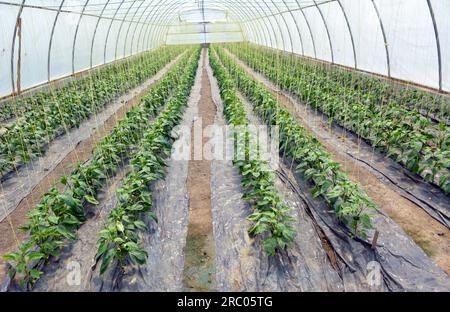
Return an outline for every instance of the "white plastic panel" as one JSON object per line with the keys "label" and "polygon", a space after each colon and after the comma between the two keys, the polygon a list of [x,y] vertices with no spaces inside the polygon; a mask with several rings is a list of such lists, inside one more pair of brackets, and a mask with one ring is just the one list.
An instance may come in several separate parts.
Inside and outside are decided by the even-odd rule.
{"label": "white plastic panel", "polygon": [[284,47],[287,51],[292,52],[293,47],[292,45],[290,33],[294,31],[296,29],[288,29],[287,26],[287,21],[286,23],[284,18],[285,17],[280,14],[275,16],[276,21],[278,22],[277,25],[277,29],[279,29],[279,37],[280,35],[283,40],[281,41],[284,42],[285,46]]}
{"label": "white plastic panel", "polygon": [[173,35],[168,35],[166,43],[169,44],[188,44],[201,43],[205,42],[205,39],[204,34],[197,33],[199,34],[193,34]]}
{"label": "white plastic panel", "polygon": [[269,47],[277,48],[277,41],[281,41],[275,37],[276,35],[275,29],[269,21],[269,19],[267,19],[263,18],[265,19],[260,19],[258,22],[262,24],[266,32],[266,36],[268,43]]}
{"label": "white plastic panel", "polygon": [[54,11],[38,10],[30,8],[24,8],[22,14],[22,60],[21,73],[22,89],[29,88],[43,83],[48,81],[47,61],[50,36],[52,27],[56,14]]}
{"label": "white plastic panel", "polygon": [[128,27],[129,27],[131,23],[126,21],[124,22],[120,22],[120,24],[118,32],[115,36],[111,38],[114,43],[114,60],[119,59],[125,57],[124,50],[124,46],[126,39],[126,35],[127,35],[126,31]]}
{"label": "white plastic panel", "polygon": [[50,57],[50,79],[52,80],[72,74],[72,55],[73,39],[79,18],[79,14],[67,13],[60,13],[55,26]]}
{"label": "white plastic panel", "polygon": [[8,95],[12,92],[11,71],[11,51],[14,28],[16,22],[16,18],[19,10],[18,7],[13,7],[5,5],[0,5],[0,71],[1,69],[0,78],[0,97]]}
{"label": "white plastic panel", "polygon": [[354,57],[350,31],[347,25],[344,14],[337,1],[331,2],[320,5],[320,8],[322,12],[329,31],[332,44],[334,59],[335,63],[351,67],[355,67],[355,59]]}
{"label": "white plastic panel", "polygon": [[120,28],[121,22],[122,21],[120,21],[116,20],[112,21],[111,26],[109,30],[109,36],[105,39],[107,40],[104,44],[104,48],[106,52],[104,58],[104,62],[107,63],[115,60],[115,51],[118,34]]}
{"label": "white plastic panel", "polygon": [[450,1],[440,0],[432,0],[431,2],[434,14],[436,19],[436,23],[438,28],[438,32],[440,40],[441,53],[442,67],[442,89],[450,92],[450,26]]}
{"label": "white plastic panel", "polygon": [[241,32],[219,32],[217,33],[199,33],[195,34],[191,33],[183,34],[176,34],[168,35],[166,43],[170,45],[177,44],[187,44],[208,43],[231,42],[238,42],[243,41],[243,36]]}
{"label": "white plastic panel", "polygon": [[258,44],[262,44],[264,43],[259,40],[263,40],[259,37],[261,37],[260,32],[256,27],[258,27],[254,24],[246,23],[243,23],[242,26],[244,30],[246,38],[249,42],[252,42]]}
{"label": "white plastic panel", "polygon": [[165,39],[166,30],[162,29],[164,28],[154,26],[150,26],[148,32],[146,32],[146,37],[143,38],[143,50],[148,50],[156,47],[162,44]]}
{"label": "white plastic panel", "polygon": [[264,20],[268,20],[268,23],[273,29],[275,33],[274,38],[275,36],[275,39],[273,43],[274,45],[273,47],[278,49],[289,50],[289,42],[287,42],[282,34],[281,29],[281,23],[277,23],[277,18],[278,20],[279,16],[273,17],[272,16]]}
{"label": "white plastic panel", "polygon": [[388,75],[387,57],[381,26],[374,7],[371,0],[361,0],[356,2],[352,0],[341,0],[341,2],[347,15],[353,35],[355,46],[358,68],[364,70],[384,75]]}
{"label": "white plastic panel", "polygon": [[[74,64],[75,72],[81,71],[90,68],[92,39],[94,35],[94,30],[97,23],[98,18],[90,16],[82,16],[78,29],[77,42],[76,40],[75,45]],[[97,54],[100,50],[95,44],[97,42],[102,38],[103,30],[102,25],[104,26],[107,20],[100,20],[95,37],[93,55],[93,64],[94,66],[102,63],[103,59],[96,58]]]}
{"label": "white plastic panel", "polygon": [[[338,1],[268,0],[213,0],[196,1],[184,0],[110,0],[98,25],[92,51],[92,66],[98,65],[155,47],[166,42],[171,43],[188,43],[248,40],[260,44],[332,62],[332,52],[335,63],[353,67],[355,63],[352,41],[352,33],[358,69],[388,75],[387,55],[381,26],[372,0],[340,0],[348,19],[348,25]],[[427,0],[375,0],[386,32],[392,77],[414,82],[435,88],[439,88],[439,73],[437,43]],[[21,66],[22,90],[48,81],[48,50],[51,31],[61,0],[26,0],[25,5],[45,6],[45,9],[25,7],[22,16],[22,61]],[[72,73],[72,43],[80,13],[87,0],[65,0],[62,9],[74,12],[60,12],[55,29],[51,51],[50,74],[52,80]],[[9,0],[14,6],[0,4],[0,96],[12,92],[11,75],[11,61],[12,35],[18,10],[22,0]],[[91,67],[91,49],[94,31],[99,17],[89,15],[99,15],[108,0],[90,0],[80,24],[74,54],[74,71],[80,71]],[[450,92],[450,0],[430,0],[433,7],[440,40],[442,69],[442,88]],[[206,26],[207,34],[201,34],[203,27],[193,26],[179,25],[179,29],[168,26],[173,24],[205,20],[212,23]],[[318,4],[328,27],[333,50],[330,50],[330,43],[323,19],[314,3]],[[17,43],[13,65],[17,67]],[[297,5],[303,6],[306,19]],[[205,10],[203,15],[201,8],[203,2]],[[182,36],[171,36],[175,32]],[[107,42],[106,37],[111,24]]]}
{"label": "white plastic panel", "polygon": [[382,20],[385,26],[391,61],[391,73],[392,77],[410,81],[433,87],[438,89],[438,65],[436,44],[432,21],[426,0],[376,0]]}
{"label": "white plastic panel", "polygon": [[141,50],[141,46],[139,40],[138,42],[139,34],[141,31],[143,27],[144,29],[147,25],[140,23],[141,24],[136,24],[136,28],[130,30],[130,43],[131,41],[130,48],[132,53],[140,52]]}
{"label": "white plastic panel", "polygon": [[291,37],[293,48],[293,53],[302,54],[303,54],[301,38],[300,37],[301,33],[298,32],[297,29],[295,22],[291,14],[289,13],[285,13],[284,12],[283,17],[286,22],[291,33]]}
{"label": "white plastic panel", "polygon": [[129,23],[129,27],[127,26],[125,30],[124,30],[126,34],[126,42],[124,42],[123,47],[118,47],[121,49],[123,49],[124,56],[127,57],[131,55],[132,53],[132,36],[134,31],[138,25],[137,23]]}
{"label": "white plastic panel", "polygon": [[238,42],[243,41],[242,33],[240,32],[230,32],[226,33],[210,33],[206,34],[206,41],[211,43],[226,42]]}
{"label": "white plastic panel", "polygon": [[262,21],[263,20],[256,20],[252,22],[260,32],[260,40],[261,40],[263,45],[268,45],[269,47],[271,40],[271,35],[270,31],[267,27]]}
{"label": "white plastic panel", "polygon": [[307,56],[311,57],[315,57],[314,48],[314,46],[312,34],[309,30],[308,25],[303,15],[300,10],[297,10],[293,12],[294,17],[297,23],[300,30],[300,35],[302,39],[304,55]]}
{"label": "white plastic panel", "polygon": [[316,7],[308,7],[303,10],[307,19],[308,19],[314,39],[316,50],[316,57],[319,59],[331,62],[332,61],[331,52],[330,48],[329,41],[324,23],[318,10]]}
{"label": "white plastic panel", "polygon": [[[179,13],[179,17],[182,22],[186,22],[193,23],[202,22],[203,20],[208,21],[221,21],[226,22],[227,20],[226,12],[222,10],[205,9],[204,14],[202,13],[200,9],[195,9],[193,10],[186,11]],[[204,20],[203,18],[204,15]]]}

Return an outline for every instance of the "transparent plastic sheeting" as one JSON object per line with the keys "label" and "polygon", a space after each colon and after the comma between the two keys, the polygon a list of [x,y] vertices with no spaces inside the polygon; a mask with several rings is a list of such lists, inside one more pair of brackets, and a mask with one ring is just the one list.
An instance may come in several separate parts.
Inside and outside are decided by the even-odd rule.
{"label": "transparent plastic sheeting", "polygon": [[242,30],[239,24],[235,23],[218,22],[210,24],[188,23],[180,25],[170,26],[169,25],[166,42],[168,44],[181,44],[202,43],[209,42],[207,43],[224,42],[239,42],[244,40]]}
{"label": "transparent plastic sheeting", "polygon": [[[43,83],[166,44],[238,41],[246,40],[259,44],[334,63],[416,83],[450,92],[450,0],[205,0],[0,0],[0,96],[8,95],[17,90],[18,47],[21,43],[20,77],[22,90]],[[21,22],[20,41],[17,21],[20,17]],[[175,30],[185,27],[183,35]],[[185,30],[189,27],[196,28],[192,33]]]}

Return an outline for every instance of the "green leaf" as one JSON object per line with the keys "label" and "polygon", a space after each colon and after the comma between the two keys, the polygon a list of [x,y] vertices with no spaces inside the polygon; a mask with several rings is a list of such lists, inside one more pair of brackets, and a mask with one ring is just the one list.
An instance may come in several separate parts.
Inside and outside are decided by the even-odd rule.
{"label": "green leaf", "polygon": [[84,198],[90,203],[96,205],[100,204],[99,203],[94,197],[88,195],[84,195]]}

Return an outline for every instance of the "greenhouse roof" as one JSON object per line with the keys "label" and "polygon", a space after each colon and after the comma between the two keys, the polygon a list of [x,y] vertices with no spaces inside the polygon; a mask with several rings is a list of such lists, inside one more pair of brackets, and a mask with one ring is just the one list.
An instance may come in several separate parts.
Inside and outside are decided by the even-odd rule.
{"label": "greenhouse roof", "polygon": [[[443,91],[450,91],[450,40],[444,40],[450,37],[450,0],[289,0],[168,0],[164,1],[152,0],[0,0],[1,50],[0,66],[2,70],[0,81],[0,97],[28,88],[166,44],[236,41],[248,41],[329,62],[415,83]],[[18,75],[21,85],[17,85]],[[20,75],[16,72],[20,66]]]}

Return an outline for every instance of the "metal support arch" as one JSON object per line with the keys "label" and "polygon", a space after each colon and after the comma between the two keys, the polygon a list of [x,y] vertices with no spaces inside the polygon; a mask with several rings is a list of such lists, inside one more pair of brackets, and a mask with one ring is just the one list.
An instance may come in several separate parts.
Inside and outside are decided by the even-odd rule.
{"label": "metal support arch", "polygon": [[[114,60],[117,60],[117,56],[118,44],[122,28],[125,21],[131,9],[134,5],[137,2],[132,2],[132,3],[128,8],[125,14],[121,23],[120,24],[118,32],[116,38],[116,42],[114,56]],[[130,22],[130,26],[131,24],[133,22]],[[125,44],[126,42],[126,37],[125,39]],[[142,1],[141,4],[143,3]]]}
{"label": "metal support arch", "polygon": [[[141,21],[144,15],[153,3],[151,0],[142,12],[138,19],[138,25],[142,24],[141,23]],[[137,27],[136,27],[133,32],[132,38],[131,41],[132,41],[131,46],[131,54],[133,54],[133,50],[135,35],[136,35]],[[149,25],[145,23],[144,22],[141,26],[140,31],[142,31],[142,29],[144,26],[144,24],[147,28]],[[139,43],[138,41],[137,48],[139,52]]]}
{"label": "metal support arch", "polygon": [[[277,19],[275,17],[275,23],[276,23],[281,36],[281,42],[284,50],[286,50],[286,47],[284,39],[281,32],[281,28]],[[274,33],[275,38],[277,47],[278,49],[278,37],[276,34],[275,30],[273,26],[273,24],[270,19],[270,17],[268,17],[267,20],[270,24]],[[263,2],[268,9],[272,15],[274,14],[268,5],[266,1],[263,1]],[[272,1],[271,1],[272,3],[274,2]]]}
{"label": "metal support arch", "polygon": [[107,1],[102,9],[102,10],[95,26],[92,39],[90,53],[90,68],[94,67],[93,66],[93,48],[96,34],[98,27],[99,24],[101,20],[105,10],[108,5],[110,1],[111,0],[107,0]]}
{"label": "metal support arch", "polygon": [[[157,16],[157,18],[155,22],[156,25],[160,24],[160,29],[155,29],[155,33],[154,33],[152,38],[155,39],[159,40],[162,42],[163,33],[165,28],[161,25],[164,20],[166,17],[167,12],[169,12],[174,9],[184,1],[182,0],[176,0],[172,2],[170,2],[164,9],[164,6],[159,6],[152,16],[151,19],[153,19],[153,17]],[[144,41],[146,37],[147,41],[146,50],[150,49],[149,48],[150,40],[150,35],[146,35],[144,38]]]}
{"label": "metal support arch", "polygon": [[[262,42],[260,31],[261,30],[254,25],[246,25],[240,21],[244,20],[243,16],[244,17],[248,16],[247,11],[243,10],[238,10],[241,8],[234,9],[232,4],[226,0],[224,1],[218,5],[222,5],[221,9],[228,12],[232,12],[233,15],[238,18],[234,22],[238,23],[240,25],[241,31],[242,32],[244,32],[243,28],[244,26],[246,34],[245,37],[248,37],[249,32],[250,33],[255,35],[252,36],[256,36],[257,40]],[[226,6],[223,6],[223,2],[230,5],[230,7]],[[250,29],[250,32],[247,30]],[[257,31],[254,30],[256,29]]]}
{"label": "metal support arch", "polygon": [[[236,6],[235,10],[233,4],[228,1],[225,1],[225,3],[229,4],[229,7],[226,7],[226,10],[230,10],[241,22],[245,19],[241,17],[243,16],[246,17],[250,16],[250,10],[248,9],[244,6]],[[267,43],[267,39],[266,35],[262,26],[257,24],[253,25],[254,24],[250,24],[246,27],[250,27],[250,28],[254,34],[255,32],[257,37],[260,37],[259,41],[263,44],[263,38],[266,43]],[[254,30],[255,28],[257,31],[256,33]]]}
{"label": "metal support arch", "polygon": [[438,77],[439,91],[442,91],[442,67],[441,52],[439,36],[438,29],[433,9],[432,5],[430,0],[427,0],[427,3],[433,26],[435,37],[437,53],[438,63]]}
{"label": "metal support arch", "polygon": [[331,40],[331,38],[327,24],[322,11],[316,1],[317,0],[313,0],[315,6],[319,12],[320,15],[326,30],[327,36],[328,38],[331,55],[331,63],[334,64],[334,57],[333,48]]}
{"label": "metal support arch", "polygon": [[[303,56],[304,54],[304,49],[303,42],[299,26],[298,25],[297,21],[294,16],[291,10],[289,9],[285,0],[282,0],[282,1],[286,8],[287,9],[289,10],[289,13],[291,17],[294,22],[298,35],[300,42],[302,53]],[[291,52],[294,53],[294,51]]]}
{"label": "metal support arch", "polygon": [[17,34],[18,22],[21,17],[25,3],[26,0],[23,0],[21,4],[20,5],[18,13],[16,18],[16,22],[14,28],[12,41],[11,52],[11,77],[12,89],[12,93],[15,94],[16,90],[15,86],[14,71],[14,60],[15,42]]}
{"label": "metal support arch", "polygon": [[376,4],[374,0],[371,0],[374,9],[378,18],[383,37],[386,55],[386,58],[388,75],[389,79],[391,76],[390,61],[389,46],[387,40],[386,32],[382,20],[380,13]]}
{"label": "metal support arch", "polygon": [[[270,37],[270,47],[273,47],[274,45],[274,40],[276,44],[276,41],[277,37],[271,21],[265,22],[262,18],[260,21],[265,27]],[[264,11],[262,7],[260,6],[258,1],[256,1],[257,4],[262,13],[260,14],[263,15],[264,15]],[[273,41],[271,35],[273,35]],[[270,23],[270,29],[269,27],[269,22]],[[252,1],[252,5],[253,7],[253,3]],[[269,28],[271,31],[270,33]],[[259,9],[258,12],[260,12]]]}
{"label": "metal support arch", "polygon": [[113,15],[111,23],[109,25],[105,41],[104,46],[104,62],[106,65],[106,57],[107,45],[111,28],[115,18],[118,12],[122,6],[124,2],[124,0],[122,0],[122,1],[115,11],[114,15]]}
{"label": "metal support arch", "polygon": [[341,9],[345,19],[350,36],[351,40],[352,47],[354,59],[354,67],[356,70],[357,66],[357,61],[355,45],[354,40],[353,34],[352,32],[348,18],[348,17],[341,2],[341,0],[337,0],[338,3]]}
{"label": "metal support arch", "polygon": [[65,0],[62,0],[60,3],[59,7],[57,12],[52,26],[51,33],[49,41],[49,45],[47,59],[47,68],[48,80],[50,83],[51,79],[51,72],[50,74],[51,68],[50,70],[51,64],[51,51],[53,40],[54,31],[56,26],[57,21],[61,11],[62,7],[64,4]]}
{"label": "metal support arch", "polygon": [[314,36],[313,36],[311,27],[308,19],[307,18],[306,14],[304,13],[303,9],[299,3],[298,0],[295,0],[304,19],[308,29],[311,39],[311,40],[313,47],[314,56],[317,60],[316,44],[315,46]]}
{"label": "metal support arch", "polygon": [[[165,29],[162,24],[165,20],[167,16],[167,12],[169,12],[174,9],[178,6],[183,3],[183,0],[176,0],[172,2],[170,2],[164,9],[164,6],[158,6],[158,8],[154,13],[152,17],[157,16],[157,19],[155,23],[160,25],[160,28],[156,30],[152,38],[153,38],[162,42],[164,40],[162,40],[164,33],[164,29]],[[146,35],[143,39],[147,38],[147,43],[146,47],[147,51],[149,49],[150,39],[150,35]]]}
{"label": "metal support arch", "polygon": [[[129,33],[131,26],[133,23],[134,22],[130,22],[130,23],[125,36],[124,47],[123,52],[124,58],[126,55],[126,45],[128,38]],[[141,8],[144,3],[144,1],[143,1],[136,10],[133,15],[131,19],[133,21],[136,17],[137,13]],[[134,55],[132,53],[132,44],[133,42],[131,41],[130,55]],[[136,24],[136,28],[140,24]]]}
{"label": "metal support arch", "polygon": [[75,72],[74,60],[75,58],[75,51],[76,43],[79,27],[80,24],[87,5],[89,5],[88,4],[90,0],[86,0],[83,7],[79,18],[77,23],[75,32],[73,40],[72,49],[72,74],[76,73]]}
{"label": "metal support arch", "polygon": [[[288,34],[289,42],[290,40],[291,51],[293,54],[293,47],[292,38],[289,27],[283,14],[280,13],[279,15],[283,21],[286,27]],[[282,33],[282,28],[276,17],[274,16],[275,19],[277,23],[278,28],[280,32],[280,34],[284,43],[283,31]],[[279,12],[281,12],[277,4],[272,0],[271,1],[271,2],[277,10]],[[287,50],[283,43],[284,50],[287,51]],[[267,2],[265,2],[266,4],[267,6]]]}

